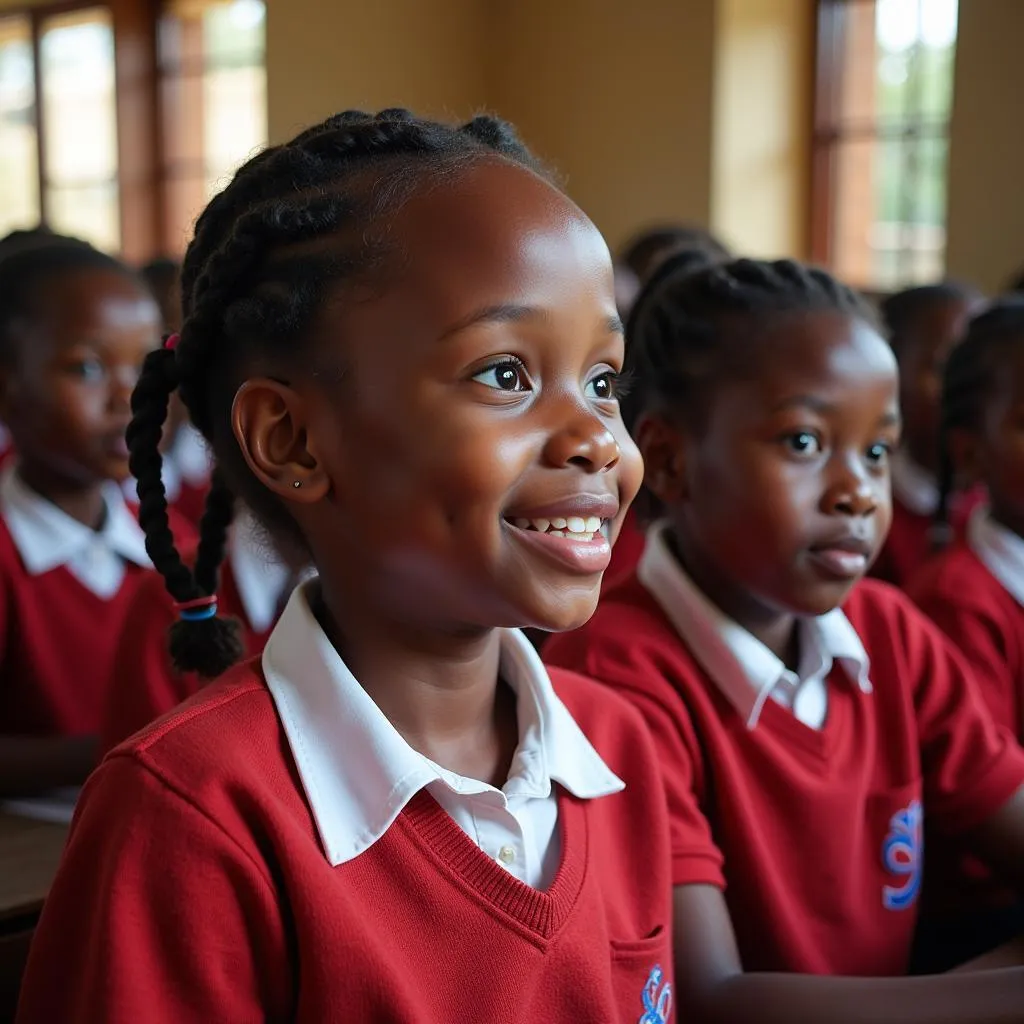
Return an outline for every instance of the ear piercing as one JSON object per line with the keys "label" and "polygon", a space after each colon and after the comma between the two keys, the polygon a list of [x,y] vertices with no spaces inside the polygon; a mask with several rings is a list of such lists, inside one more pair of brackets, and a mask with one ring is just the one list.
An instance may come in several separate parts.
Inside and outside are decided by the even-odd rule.
{"label": "ear piercing", "polygon": [[300,488],[301,486],[301,481],[297,480],[296,480],[294,481],[293,482],[293,488]]}

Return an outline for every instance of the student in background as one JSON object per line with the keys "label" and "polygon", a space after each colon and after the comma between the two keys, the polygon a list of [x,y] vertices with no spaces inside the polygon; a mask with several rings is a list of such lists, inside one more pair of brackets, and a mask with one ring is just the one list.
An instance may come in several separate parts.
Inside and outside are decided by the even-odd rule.
{"label": "student in background", "polygon": [[[904,440],[892,459],[893,519],[889,535],[871,574],[899,586],[904,586],[912,574],[926,561],[934,545],[934,519],[938,504],[939,410],[943,366],[956,345],[961,341],[969,316],[978,308],[981,296],[974,290],[954,282],[910,288],[883,301],[881,309],[900,371],[900,399]],[[951,494],[951,521],[958,531],[980,499],[977,492]]]}
{"label": "student in background", "polygon": [[[175,605],[160,575],[154,573],[139,586],[137,596],[122,628],[101,737],[101,755],[196,693],[207,680],[195,672],[178,672],[172,664],[167,643],[169,630],[179,618]],[[244,509],[236,517],[229,532],[227,555],[221,570],[217,598],[220,614],[238,621],[244,658],[260,655],[297,578],[278,555],[251,513]]]}
{"label": "student in background", "polygon": [[[19,1006],[19,1021],[371,1021],[510,1024],[673,1020],[667,812],[653,747],[637,710],[584,678],[544,667],[515,626],[574,629],[594,611],[612,539],[640,482],[641,463],[620,418],[615,387],[624,352],[608,250],[596,229],[540,172],[506,124],[482,116],[457,129],[395,111],[342,113],[249,161],[200,217],[184,266],[185,320],[178,345],[151,355],[134,395],[131,446],[150,550],[182,615],[170,638],[178,669],[226,668],[239,650],[213,599],[233,492],[261,518],[279,545],[306,553],[320,577],[297,588],[263,652],[109,755],[86,785],[65,856],[34,939]],[[176,388],[215,453],[225,483],[213,487],[194,572],[183,564],[165,529],[158,446],[169,396]]]}
{"label": "student in background", "polygon": [[645,285],[653,273],[665,258],[683,250],[702,255],[708,262],[720,262],[732,258],[729,249],[717,238],[705,229],[691,225],[669,224],[648,228],[635,235],[621,250],[618,261],[632,272],[641,286]]}
{"label": "student in background", "polygon": [[[961,651],[973,670],[992,717],[1024,742],[1024,300],[1023,296],[1000,300],[971,322],[965,339],[946,363],[942,407],[942,444],[940,518],[945,519],[954,482],[986,490],[989,504],[974,511],[966,532],[915,576],[907,591]],[[928,861],[927,922],[921,929],[921,962],[924,967],[953,963],[1014,934],[1024,934],[1024,915],[1020,902],[969,859],[951,857]]]}
{"label": "student in background", "polygon": [[0,416],[12,435],[18,459],[0,475],[0,794],[22,795],[83,781],[95,762],[96,740],[121,623],[141,578],[151,569],[142,531],[121,495],[119,484],[129,475],[125,429],[130,418],[129,398],[147,353],[159,343],[159,312],[140,281],[121,263],[76,240],[54,239],[9,256],[0,263]]}
{"label": "student in background", "polygon": [[966,664],[934,626],[895,589],[862,578],[883,542],[890,519],[888,458],[899,442],[898,384],[894,356],[859,298],[828,275],[792,262],[741,261],[668,280],[641,295],[631,321],[627,368],[635,374],[626,412],[645,460],[645,489],[665,517],[651,533],[636,575],[606,593],[594,618],[577,633],[552,638],[544,652],[548,662],[599,677],[643,711],[659,749],[673,822],[677,1011],[681,1020],[784,1022],[1010,1022],[1024,1006],[1024,968],[923,978],[899,978],[907,971],[921,882],[923,821],[939,836],[961,836],[1013,885],[1024,886],[1024,752],[990,718]]}

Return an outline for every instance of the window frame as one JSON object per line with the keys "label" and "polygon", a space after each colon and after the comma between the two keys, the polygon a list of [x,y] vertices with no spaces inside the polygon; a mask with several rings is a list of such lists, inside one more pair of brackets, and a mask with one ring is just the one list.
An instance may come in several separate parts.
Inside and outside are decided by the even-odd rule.
{"label": "window frame", "polygon": [[[852,8],[877,3],[877,0],[816,0],[816,30],[810,182],[810,253],[813,261],[826,265],[831,265],[835,252],[838,155],[842,143],[860,140],[888,141],[897,140],[919,141],[933,139],[949,143],[951,121],[938,122],[917,112],[894,125],[886,125],[877,118],[861,123],[843,123],[840,116],[841,93],[846,53],[845,12]],[[858,282],[875,291],[878,282]],[[904,247],[899,250],[902,263],[908,250]]]}

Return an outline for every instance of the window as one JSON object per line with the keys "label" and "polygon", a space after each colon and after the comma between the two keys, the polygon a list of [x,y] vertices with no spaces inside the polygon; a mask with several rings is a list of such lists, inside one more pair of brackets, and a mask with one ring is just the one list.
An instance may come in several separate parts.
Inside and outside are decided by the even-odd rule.
{"label": "window", "polygon": [[945,259],[946,171],[957,18],[957,0],[819,0],[818,73],[814,143],[813,254],[851,284],[883,292],[942,277]]}
{"label": "window", "polygon": [[266,141],[265,6],[262,0],[167,0],[161,5],[142,0],[112,0],[108,3],[62,4],[52,12],[44,5],[0,17],[0,234],[44,221],[55,230],[88,239],[97,246],[135,260],[182,253],[197,213],[240,163]]}

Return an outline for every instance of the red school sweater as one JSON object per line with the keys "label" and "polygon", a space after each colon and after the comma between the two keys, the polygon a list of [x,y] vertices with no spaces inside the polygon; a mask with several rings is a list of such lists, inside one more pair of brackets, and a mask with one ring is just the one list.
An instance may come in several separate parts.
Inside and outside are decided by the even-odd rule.
{"label": "red school sweater", "polygon": [[[200,690],[205,683],[196,673],[179,673],[172,665],[168,648],[168,631],[177,618],[173,599],[168,593],[162,577],[153,573],[140,583],[135,599],[125,619],[112,673],[100,738],[100,753],[105,753]],[[219,614],[239,620],[246,657],[261,654],[271,630],[255,631],[249,621],[229,560],[222,565],[218,602]]]}
{"label": "red school sweater", "polygon": [[548,662],[582,671],[607,683],[640,708],[650,725],[663,767],[672,824],[673,885],[710,884],[724,889],[745,970],[844,975],[898,975],[906,972],[916,917],[922,865],[922,811],[941,833],[965,832],[988,817],[1024,782],[1024,753],[992,721],[961,658],[926,618],[895,590],[872,580],[860,583],[843,608],[868,653],[873,693],[864,693],[836,667],[829,681],[829,714],[821,731],[812,730],[773,700],[766,701],[759,722],[752,731],[690,653],[654,599],[634,576],[609,593],[590,622],[576,633],[552,638],[543,655]]}
{"label": "red school sweater", "polygon": [[[1024,609],[987,568],[963,540],[933,559],[909,584],[908,593],[960,651],[973,670],[981,695],[994,719],[1024,742]],[[955,848],[928,860],[927,908],[941,915],[982,908],[1006,906],[1014,895],[994,882],[990,873],[974,858],[956,856]]]}
{"label": "red school sweater", "polygon": [[558,789],[563,862],[548,891],[525,886],[478,847],[424,790],[411,800],[382,838],[355,859],[334,868],[326,857],[258,661],[251,660],[109,755],[84,788],[62,864],[47,900],[29,957],[17,1019],[21,1024],[220,1021],[387,1021],[396,1024],[448,1024],[463,1020],[493,1024],[662,1023],[671,1017],[671,895],[667,814],[653,745],[637,712],[587,680],[557,670],[551,674],[556,690],[608,766],[627,784],[621,794],[581,801]]}
{"label": "red school sweater", "polygon": [[123,621],[133,603],[138,585],[155,571],[126,561],[124,581],[116,594],[108,599],[97,596],[63,566],[32,576],[24,566],[6,524],[0,518],[0,733],[19,735],[95,735],[99,730]]}

